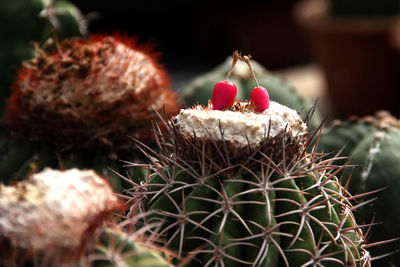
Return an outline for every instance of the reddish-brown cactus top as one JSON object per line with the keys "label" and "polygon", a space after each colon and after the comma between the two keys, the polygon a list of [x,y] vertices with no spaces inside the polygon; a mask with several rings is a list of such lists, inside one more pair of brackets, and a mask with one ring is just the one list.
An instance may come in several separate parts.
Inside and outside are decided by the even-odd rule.
{"label": "reddish-brown cactus top", "polygon": [[165,108],[166,113],[173,114],[178,113],[177,98],[175,93],[169,89],[170,81],[165,71],[157,61],[158,54],[152,52],[148,46],[140,46],[132,39],[118,35],[109,36],[101,35],[95,35],[86,40],[81,38],[66,40],[61,43],[56,44],[57,49],[50,54],[38,48],[36,57],[26,62],[12,88],[13,93],[9,101],[7,120],[13,129],[34,138],[43,139],[59,145],[69,145],[90,146],[107,143],[117,146],[129,135],[142,139],[149,138],[150,121],[158,119],[152,109],[159,111]]}

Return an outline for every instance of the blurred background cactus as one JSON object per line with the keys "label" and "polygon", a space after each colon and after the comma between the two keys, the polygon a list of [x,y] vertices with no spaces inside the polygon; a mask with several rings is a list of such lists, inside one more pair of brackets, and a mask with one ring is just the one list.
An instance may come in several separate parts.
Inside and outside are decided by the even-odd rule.
{"label": "blurred background cactus", "polygon": [[148,143],[152,143],[152,122],[159,120],[153,110],[173,115],[179,110],[176,93],[170,89],[170,80],[164,69],[157,61],[157,55],[148,46],[140,45],[131,37],[117,35],[93,35],[86,39],[81,38],[67,39],[62,42],[52,38],[53,48],[36,47],[36,56],[32,59],[25,61],[12,87],[12,94],[9,100],[2,127],[8,127],[9,132],[5,131],[2,136],[2,168],[4,172],[0,174],[4,182],[10,182],[10,179],[22,179],[31,172],[38,171],[47,166],[55,168],[92,168],[99,172],[115,178],[113,182],[117,189],[120,185],[119,179],[106,169],[111,167],[117,169],[123,166],[116,161],[122,157],[133,159],[135,154],[130,145],[130,137],[134,137]]}
{"label": "blurred background cactus", "polygon": [[9,89],[13,81],[16,77],[16,72],[20,69],[22,61],[29,59],[35,56],[35,49],[31,42],[36,42],[41,45],[52,36],[52,28],[60,40],[70,37],[81,36],[87,34],[87,27],[85,18],[76,6],[72,3],[68,1],[38,0],[19,0],[17,1],[1,1],[0,6],[0,22],[2,26],[0,29],[0,35],[2,40],[0,44],[0,102],[1,110],[3,113],[5,104],[4,101],[9,95]]}
{"label": "blurred background cactus", "polygon": [[[346,169],[342,172],[343,178],[351,176],[348,182],[350,191],[354,194],[370,191],[379,191],[375,194],[376,200],[360,207],[359,212],[361,223],[370,223],[372,218],[378,224],[370,234],[369,238],[370,242],[376,242],[383,238],[388,239],[398,238],[400,235],[400,221],[397,214],[400,212],[399,207],[396,203],[400,186],[399,181],[400,172],[399,167],[400,121],[387,112],[381,111],[372,116],[363,117],[359,118],[355,117],[346,121],[336,121],[329,127],[324,130],[319,143],[320,149],[326,152],[337,153],[342,150],[341,155],[350,157],[342,160],[342,162],[347,161],[355,167]],[[373,266],[386,266],[390,264],[400,265],[399,256],[396,254],[377,262]],[[388,244],[387,247],[392,251],[397,251],[399,247],[399,242]],[[380,247],[370,250],[374,253],[380,253],[384,247]]]}

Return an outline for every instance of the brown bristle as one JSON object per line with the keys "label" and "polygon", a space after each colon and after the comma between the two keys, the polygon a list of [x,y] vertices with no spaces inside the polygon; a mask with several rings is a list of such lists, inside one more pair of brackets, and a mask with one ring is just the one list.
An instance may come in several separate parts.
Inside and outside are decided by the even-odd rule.
{"label": "brown bristle", "polygon": [[126,136],[130,135],[143,140],[151,138],[150,130],[151,126],[150,121],[158,119],[154,114],[153,109],[160,112],[164,109],[167,114],[176,114],[179,110],[176,93],[170,89],[170,80],[167,74],[157,61],[158,55],[152,52],[149,47],[136,45],[135,40],[119,35],[114,36],[94,35],[89,40],[80,38],[66,40],[59,44],[54,52],[48,53],[38,47],[37,57],[26,62],[13,86],[13,93],[9,101],[7,116],[7,121],[14,130],[23,134],[29,134],[29,138],[38,138],[63,146],[92,146],[110,144],[116,146],[126,141]]}
{"label": "brown bristle", "polygon": [[[235,112],[255,112],[255,105],[249,101],[245,100],[246,101],[235,101],[234,104],[226,109],[222,109],[224,110],[227,110]],[[199,104],[197,104],[192,107],[193,109],[204,110],[212,110],[212,102],[210,99],[208,102],[208,106],[203,106]]]}
{"label": "brown bristle", "polygon": [[[320,130],[297,137],[290,135],[283,131],[277,136],[268,138],[254,150],[239,149],[224,139],[188,136],[179,131],[178,119],[172,120],[167,117],[165,122],[169,127],[167,132],[155,131],[158,147],[157,151],[136,140],[137,146],[148,159],[149,164],[142,164],[126,162],[126,167],[145,168],[148,172],[147,176],[133,184],[126,197],[128,201],[135,201],[132,210],[142,212],[142,224],[147,226],[149,222],[159,222],[163,224],[157,236],[166,239],[165,244],[176,251],[180,256],[192,255],[193,250],[187,249],[193,241],[199,241],[199,249],[195,251],[202,256],[195,259],[200,264],[220,263],[228,265],[224,260],[228,254],[231,260],[239,266],[249,265],[258,266],[265,262],[272,262],[275,256],[268,247],[281,251],[279,261],[282,266],[297,266],[315,263],[320,266],[329,261],[337,263],[341,266],[370,266],[370,256],[366,248],[366,243],[362,230],[364,226],[357,224],[353,212],[359,205],[353,205],[354,200],[365,196],[353,196],[341,185],[337,174],[348,165],[337,166],[334,162],[340,158],[339,154],[333,157],[317,152],[309,152],[313,138],[319,139]],[[227,247],[251,246],[260,250],[252,257],[241,257],[227,251]],[[261,225],[258,215],[253,217],[253,209],[249,213],[244,205],[253,206],[258,203],[265,213],[263,219],[275,217],[276,223],[268,221]],[[203,109],[210,108],[199,105],[193,108]],[[200,201],[194,209],[193,201]],[[167,209],[165,203],[170,203],[171,209]],[[280,241],[274,241],[276,236],[280,236]],[[238,213],[233,207],[240,207]],[[195,220],[197,214],[204,214]],[[306,247],[311,240],[312,247]],[[221,136],[224,132],[220,125]],[[258,243],[251,242],[258,238]]]}
{"label": "brown bristle", "polygon": [[[164,117],[159,115],[167,129],[164,132],[159,129],[154,129],[156,139],[161,151],[168,151],[180,158],[188,161],[200,168],[211,170],[220,170],[240,165],[251,169],[253,165],[257,165],[256,159],[261,155],[266,155],[276,162],[281,161],[286,161],[301,160],[306,149],[307,149],[308,139],[313,137],[309,134],[305,134],[294,135],[291,131],[286,129],[275,136],[270,136],[270,129],[265,129],[264,138],[257,148],[252,148],[249,139],[248,146],[239,148],[236,143],[226,139],[218,140],[211,138],[204,137],[200,138],[195,135],[189,135],[181,131],[177,125],[175,119],[165,114]],[[245,103],[241,108],[245,109],[245,112],[250,112],[252,105],[248,102],[243,102]],[[198,104],[194,109],[213,109]],[[138,140],[134,140],[140,148],[143,144]],[[225,130],[220,127],[221,136]]]}

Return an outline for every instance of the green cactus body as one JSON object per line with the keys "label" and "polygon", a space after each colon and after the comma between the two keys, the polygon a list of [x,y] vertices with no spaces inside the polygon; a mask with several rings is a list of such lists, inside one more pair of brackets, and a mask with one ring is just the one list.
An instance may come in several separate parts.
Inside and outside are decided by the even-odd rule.
{"label": "green cactus body", "polygon": [[[326,173],[304,169],[294,177],[296,178],[278,183],[278,186],[292,189],[297,191],[277,191],[277,200],[284,203],[277,205],[280,208],[278,218],[278,222],[284,222],[286,221],[297,222],[298,226],[294,227],[289,224],[282,227],[282,231],[289,233],[296,238],[287,238],[283,239],[282,246],[288,249],[288,261],[295,266],[300,266],[304,264],[318,263],[324,266],[362,266],[364,262],[364,256],[359,253],[360,245],[363,241],[363,235],[361,231],[347,231],[358,227],[350,210],[352,207],[342,203],[347,201],[340,191],[343,190],[336,176]],[[285,199],[291,199],[289,203],[285,203]]]}
{"label": "green cactus body", "polygon": [[88,258],[95,258],[91,262],[93,266],[102,266],[106,267],[119,266],[152,267],[167,267],[171,265],[168,262],[157,249],[151,243],[147,243],[143,240],[138,239],[133,235],[129,235],[121,231],[105,228],[102,233],[99,241],[93,254]]}
{"label": "green cactus body", "polygon": [[[169,248],[182,257],[194,257],[188,266],[303,266],[307,265],[328,266],[370,266],[369,254],[365,249],[365,243],[362,231],[357,224],[352,213],[353,208],[346,189],[342,187],[334,172],[339,168],[333,165],[319,154],[306,153],[307,131],[296,112],[292,110],[299,120],[301,125],[294,126],[298,121],[289,115],[278,115],[285,118],[281,133],[275,133],[276,122],[271,122],[268,133],[256,147],[250,143],[252,130],[244,130],[249,145],[240,148],[240,141],[232,142],[237,136],[230,133],[237,130],[232,124],[219,121],[220,138],[205,124],[203,129],[192,128],[193,135],[185,131],[185,114],[191,114],[199,117],[187,119],[190,124],[206,114],[213,114],[203,120],[212,125],[211,120],[220,120],[211,116],[223,116],[220,111],[213,111],[209,108],[197,106],[192,109],[182,110],[180,114],[165,123],[169,126],[167,132],[157,132],[159,148],[158,152],[137,141],[137,145],[144,151],[150,162],[145,168],[151,170],[150,179],[145,178],[129,192],[136,192],[133,199],[140,199],[141,215],[145,224],[158,222],[162,225],[156,236]],[[229,113],[229,117],[238,117],[237,124],[242,123],[242,116],[253,116],[245,109],[234,114]],[[280,109],[282,105],[276,106],[272,108]],[[147,191],[139,190],[147,187]],[[271,118],[278,119],[271,114]]]}
{"label": "green cactus body", "polygon": [[[352,163],[361,166],[353,170],[351,185],[355,192],[359,192],[367,190],[372,191],[380,189],[384,189],[383,191],[376,194],[377,200],[365,206],[360,209],[360,216],[364,223],[371,223],[372,219],[376,222],[383,222],[383,225],[376,226],[372,232],[370,237],[372,242],[384,239],[391,239],[400,236],[400,222],[398,216],[400,212],[400,207],[395,204],[399,195],[400,185],[399,177],[400,171],[400,130],[394,129],[387,132],[383,131],[378,131],[362,140],[350,155]],[[398,247],[397,242],[386,247],[376,248],[370,251],[377,255],[383,254],[389,251],[395,251]],[[389,262],[393,264],[400,264],[398,255],[393,255],[392,257],[382,260],[380,264],[385,265]],[[346,170],[345,174],[350,172],[350,170]]]}
{"label": "green cactus body", "polygon": [[[353,168],[346,168],[341,173],[343,178],[351,176],[349,183],[349,191],[353,194],[358,194],[362,192],[369,192],[384,189],[384,190],[375,194],[378,199],[360,208],[359,211],[361,222],[367,224],[373,222],[382,222],[385,224],[375,226],[371,232],[370,238],[371,242],[398,237],[400,233],[399,220],[397,215],[400,211],[399,205],[393,205],[399,194],[400,183],[398,177],[400,173],[399,163],[400,159],[400,133],[398,120],[386,113],[381,112],[372,117],[367,117],[338,124],[327,129],[320,139],[320,148],[327,152],[338,152],[345,143],[348,143],[341,156],[348,156],[350,164],[356,166]],[[385,247],[371,248],[371,252],[374,257],[397,249],[397,244],[390,244]],[[400,264],[397,254],[375,262],[379,266],[386,266],[389,264]]]}
{"label": "green cactus body", "polygon": [[[303,97],[288,83],[278,76],[268,71],[256,62],[253,63],[254,72],[260,85],[267,89],[271,100],[286,105],[291,108],[296,110],[301,113],[303,117],[306,117],[307,113],[312,106],[311,102]],[[201,75],[190,82],[181,90],[180,94],[184,103],[189,107],[197,103],[204,105],[207,105],[208,101],[212,98],[213,89],[216,83],[222,80],[226,79],[227,69],[229,70],[230,60],[226,61],[209,72]],[[250,94],[255,85],[250,72],[245,62],[237,62],[229,79],[234,82],[237,88],[237,94],[236,99],[241,100],[250,99]],[[320,116],[316,113],[313,117],[311,124],[314,129],[318,127],[321,122]]]}
{"label": "green cactus body", "polygon": [[[156,214],[149,216],[151,222],[156,222],[157,218],[168,221],[160,231],[160,236],[166,235],[166,245],[181,255],[194,252],[198,249],[202,249],[196,258],[206,265],[218,263],[228,266],[241,266],[245,263],[249,263],[259,257],[261,266],[276,266],[278,255],[277,248],[274,248],[275,244],[270,241],[261,246],[264,242],[263,232],[267,226],[272,227],[276,224],[275,220],[271,222],[272,217],[266,211],[264,194],[260,193],[260,189],[248,185],[245,178],[241,176],[228,178],[218,177],[209,178],[205,181],[193,180],[185,171],[186,177],[181,176],[168,182],[176,185],[165,190],[152,205],[148,205],[148,211]],[[160,179],[156,176],[149,181],[149,186],[159,185]],[[264,251],[260,251],[260,247],[266,250],[267,258],[263,257]],[[186,184],[178,183],[182,178],[186,180]],[[259,237],[252,237],[253,231],[259,235]],[[246,223],[251,218],[252,224]],[[279,237],[274,241],[279,244]],[[193,261],[192,265],[196,266],[197,262]],[[160,189],[153,192],[158,193]]]}
{"label": "green cactus body", "polygon": [[[323,134],[321,135],[319,149],[327,153],[338,153],[342,148],[343,150],[341,156],[347,156],[351,154],[351,153],[361,140],[368,136],[376,131],[376,127],[371,124],[367,122],[362,122],[358,123],[349,121],[350,122],[337,122],[338,126],[329,127],[323,130]],[[337,163],[343,164],[348,160],[346,159],[342,159]]]}

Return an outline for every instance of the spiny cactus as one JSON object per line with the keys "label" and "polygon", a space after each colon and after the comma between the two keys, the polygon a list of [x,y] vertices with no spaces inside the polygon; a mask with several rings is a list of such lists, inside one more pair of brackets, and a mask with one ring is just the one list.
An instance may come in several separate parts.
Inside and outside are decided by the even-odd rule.
{"label": "spiny cactus", "polygon": [[151,214],[143,217],[143,224],[159,222],[163,225],[158,234],[168,248],[175,250],[178,255],[196,255],[189,266],[241,266],[245,265],[264,266],[370,266],[370,260],[361,226],[356,223],[353,213],[354,207],[351,202],[358,197],[349,194],[336,175],[343,167],[333,165],[334,158],[326,158],[323,154],[306,152],[311,143],[312,135],[295,111],[274,102],[264,113],[256,113],[249,102],[238,102],[228,110],[212,110],[211,106],[196,106],[191,109],[181,110],[180,114],[164,122],[168,130],[165,134],[155,127],[158,147],[157,151],[137,141],[138,146],[148,158],[149,164],[126,163],[127,167],[139,167],[147,169],[149,175],[139,180],[131,179],[132,189],[126,191],[134,204],[132,209]]}
{"label": "spiny cactus", "polygon": [[156,120],[152,108],[160,112],[164,107],[167,113],[174,113],[178,111],[176,103],[176,94],[168,88],[170,83],[166,73],[156,61],[155,57],[148,48],[139,46],[134,40],[125,36],[105,36],[93,35],[88,39],[79,38],[65,40],[57,45],[57,51],[48,54],[44,49],[38,48],[36,57],[25,63],[13,87],[13,93],[9,101],[7,116],[7,121],[11,128],[21,134],[28,134],[32,138],[38,138],[58,145],[67,146],[92,147],[98,145],[106,145],[118,148],[128,134],[143,140],[149,136],[150,120]]}
{"label": "spiny cactus", "polygon": [[76,169],[61,171],[46,169],[41,172],[33,175],[28,179],[13,186],[0,185],[0,266],[26,266],[23,264],[32,264],[36,266],[64,266],[69,263],[79,267],[80,260],[86,249],[94,239],[95,233],[102,225],[103,221],[111,212],[120,208],[122,204],[114,194],[108,183],[92,171],[80,171]]}
{"label": "spiny cactus", "polygon": [[[152,143],[151,120],[158,120],[152,109],[161,112],[164,108],[167,113],[174,114],[178,112],[177,96],[169,87],[170,83],[167,73],[156,60],[158,56],[156,52],[152,52],[148,45],[140,45],[126,36],[115,35],[105,36],[94,35],[87,39],[79,38],[65,40],[61,43],[57,43],[57,51],[47,52],[45,48],[37,48],[37,57],[25,62],[13,87],[13,93],[9,101],[5,118],[7,131],[2,132],[0,137],[2,162],[0,166],[5,172],[0,173],[0,178],[6,182],[13,177],[18,179],[25,176],[35,166],[39,170],[46,166],[57,168],[70,167],[91,168],[103,174],[107,172],[107,166],[118,169],[116,159],[120,155],[133,160],[135,153],[125,148],[130,147],[128,135]],[[118,187],[118,178],[114,184]]]}
{"label": "spiny cactus", "polygon": [[[325,129],[320,139],[320,148],[327,152],[331,152],[336,153],[343,148],[342,155],[349,157],[350,164],[355,165],[354,169],[347,169],[342,172],[344,177],[348,177],[351,173],[351,178],[349,182],[351,192],[355,194],[367,191],[381,191],[376,194],[377,200],[361,208],[359,212],[361,220],[368,224],[374,217],[376,222],[383,222],[383,225],[377,225],[369,238],[373,242],[384,239],[397,238],[400,234],[400,221],[397,215],[400,211],[400,208],[395,204],[398,198],[400,167],[399,169],[400,156],[398,152],[400,149],[400,121],[387,112],[381,111],[372,116],[360,118],[354,117],[346,121],[336,121],[329,127]],[[390,264],[400,264],[399,257],[396,253],[390,258],[386,258],[375,263],[386,267]],[[381,254],[385,251],[394,251],[398,250],[398,244],[393,244],[388,248],[377,248],[371,251],[372,254]]]}
{"label": "spiny cactus", "polygon": [[94,252],[90,253],[87,259],[87,265],[92,266],[119,266],[152,267],[167,267],[172,265],[169,261],[172,257],[170,252],[162,248],[155,245],[153,240],[147,236],[145,237],[141,231],[129,234],[115,226],[113,227],[105,228],[100,235],[99,239],[94,247]]}
{"label": "spiny cactus", "polygon": [[[313,106],[311,102],[300,95],[298,91],[282,78],[270,72],[261,65],[253,61],[252,65],[253,65],[254,72],[260,84],[267,88],[271,99],[277,102],[285,105],[300,112],[305,117],[309,109]],[[184,103],[189,107],[197,103],[204,105],[207,105],[212,95],[212,90],[215,84],[225,78],[227,70],[231,64],[231,60],[229,57],[226,61],[212,70],[195,78],[182,88],[180,95]],[[250,94],[253,87],[253,82],[251,72],[250,72],[246,63],[241,61],[238,61],[229,79],[237,85],[237,100],[250,100]],[[315,111],[311,125],[313,128],[317,128],[321,121],[319,114]]]}

